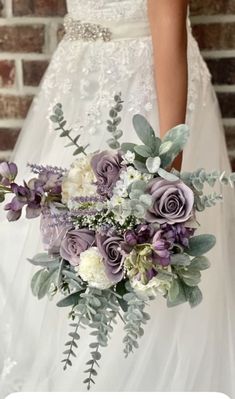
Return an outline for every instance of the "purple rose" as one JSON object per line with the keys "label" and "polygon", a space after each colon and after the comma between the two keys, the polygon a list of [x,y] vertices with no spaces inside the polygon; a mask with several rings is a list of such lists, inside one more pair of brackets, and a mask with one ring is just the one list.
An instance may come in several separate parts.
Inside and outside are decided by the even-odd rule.
{"label": "purple rose", "polygon": [[69,224],[65,222],[59,221],[52,216],[51,212],[47,212],[47,213],[44,212],[41,217],[40,228],[42,236],[42,240],[43,244],[45,250],[49,252],[49,254],[59,254],[62,241],[64,238],[69,229],[71,229],[71,224]]}
{"label": "purple rose", "polygon": [[122,166],[121,164],[122,160],[120,153],[113,154],[113,153],[106,151],[97,154],[92,157],[91,164],[93,170],[97,180],[97,190],[98,194],[102,196],[106,196],[110,198],[112,194],[112,190],[116,183],[119,179],[120,173]]}
{"label": "purple rose", "polygon": [[15,163],[3,162],[1,163],[0,164],[0,180],[2,184],[6,186],[10,185],[10,183],[14,181],[17,175],[18,171],[17,167]]}
{"label": "purple rose", "polygon": [[60,253],[61,257],[69,262],[73,266],[78,266],[80,259],[80,254],[90,248],[94,244],[95,240],[95,232],[85,228],[78,230],[72,230],[68,231],[62,241],[60,249]]}
{"label": "purple rose", "polygon": [[191,217],[194,203],[194,195],[192,190],[185,184],[180,180],[174,182],[170,182],[165,180],[161,178],[154,178],[149,184],[148,188],[148,192],[152,197],[152,206],[148,210],[146,214],[146,220],[151,223],[156,222],[160,224],[168,223],[169,224],[181,223],[187,221]]}
{"label": "purple rose", "polygon": [[153,259],[154,263],[159,264],[163,266],[167,266],[170,265],[171,255],[170,253],[171,243],[164,238],[162,230],[158,230],[155,235],[154,235],[152,244],[153,246]]}
{"label": "purple rose", "polygon": [[123,242],[123,238],[117,235],[112,236],[106,235],[97,234],[96,240],[98,248],[104,260],[106,268],[107,275],[113,283],[117,283],[121,281],[123,277],[124,273],[123,262],[123,258],[121,249],[121,245]]}

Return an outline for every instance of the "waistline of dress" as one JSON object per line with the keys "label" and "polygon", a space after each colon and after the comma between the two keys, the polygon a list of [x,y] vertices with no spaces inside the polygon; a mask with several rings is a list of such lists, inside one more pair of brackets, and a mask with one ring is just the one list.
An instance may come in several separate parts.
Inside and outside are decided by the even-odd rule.
{"label": "waistline of dress", "polygon": [[108,21],[100,21],[96,22],[92,21],[85,21],[74,19],[72,15],[67,14],[64,19],[65,38],[72,41],[76,41],[79,40],[87,42],[94,42],[100,40],[105,42],[109,42],[114,40],[129,39],[134,39],[148,37],[150,36],[150,29],[148,20],[140,20],[142,21],[134,20],[118,21],[117,23]]}

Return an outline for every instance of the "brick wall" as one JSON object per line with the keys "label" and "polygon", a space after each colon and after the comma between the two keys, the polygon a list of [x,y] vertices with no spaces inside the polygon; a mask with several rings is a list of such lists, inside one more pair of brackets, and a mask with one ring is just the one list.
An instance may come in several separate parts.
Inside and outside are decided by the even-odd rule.
{"label": "brick wall", "polygon": [[[14,145],[26,114],[41,78],[46,68],[57,43],[57,34],[62,18],[66,11],[65,0],[0,0],[0,159],[8,157]],[[213,80],[221,106],[229,151],[234,170],[235,170],[235,52],[234,48],[235,42],[235,0],[191,0],[191,10],[194,33],[199,42],[203,54],[213,75]]]}

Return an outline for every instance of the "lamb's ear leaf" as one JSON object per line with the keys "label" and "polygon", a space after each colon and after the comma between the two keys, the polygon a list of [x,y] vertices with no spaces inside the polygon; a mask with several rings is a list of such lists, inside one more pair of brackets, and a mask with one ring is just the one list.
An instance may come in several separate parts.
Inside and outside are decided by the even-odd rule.
{"label": "lamb's ear leaf", "polygon": [[201,234],[203,235],[196,236],[190,239],[189,242],[189,247],[185,249],[185,252],[189,254],[190,256],[197,257],[201,256],[208,252],[214,247],[216,243],[216,239],[214,235],[206,234]]}
{"label": "lamb's ear leaf", "polygon": [[155,148],[156,144],[156,137],[155,133],[153,129],[145,117],[139,114],[138,114],[133,117],[133,125],[137,134],[139,138],[147,147],[151,148]]}
{"label": "lamb's ear leaf", "polygon": [[181,124],[171,129],[164,137],[162,141],[162,143],[159,150],[161,159],[162,161],[162,167],[165,168],[171,165],[175,158],[182,152],[188,141],[189,135],[189,128],[186,124]]}

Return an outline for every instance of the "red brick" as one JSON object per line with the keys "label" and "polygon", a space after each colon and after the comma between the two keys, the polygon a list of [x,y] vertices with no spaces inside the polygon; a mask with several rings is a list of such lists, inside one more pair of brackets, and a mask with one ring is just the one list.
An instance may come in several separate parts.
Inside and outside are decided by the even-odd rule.
{"label": "red brick", "polygon": [[0,51],[5,52],[14,52],[18,53],[22,52],[26,52],[26,53],[30,52],[43,53],[43,48],[45,41],[45,25],[22,25],[8,26],[4,26],[0,26]]}
{"label": "red brick", "polygon": [[235,84],[235,57],[233,58],[209,59],[206,59],[207,64],[212,74],[214,84]]}
{"label": "red brick", "polygon": [[0,60],[0,87],[11,87],[14,85],[15,81],[15,65],[14,61]]}
{"label": "red brick", "polygon": [[3,15],[4,7],[3,0],[0,0],[0,17],[4,16]]}
{"label": "red brick", "polygon": [[38,86],[48,66],[48,61],[25,61],[24,59],[23,64],[23,81],[25,86]]}
{"label": "red brick", "polygon": [[18,16],[26,16],[30,15],[37,16],[64,16],[66,12],[66,4],[65,0],[23,0],[25,1],[19,0],[13,0],[13,15]]}
{"label": "red brick", "polygon": [[190,6],[192,15],[203,15],[226,14],[235,13],[235,1],[233,0],[192,0]]}
{"label": "red brick", "polygon": [[0,95],[0,118],[5,119],[22,119],[26,117],[28,111],[32,101],[32,96],[24,96],[4,95]]}
{"label": "red brick", "polygon": [[20,130],[21,129],[2,128],[0,128],[0,151],[8,151],[13,149],[17,140]]}
{"label": "red brick", "polygon": [[220,50],[233,49],[235,40],[235,23],[213,23],[209,24],[198,24],[193,26],[193,31],[194,35],[198,41],[200,48],[204,50]]}
{"label": "red brick", "polygon": [[219,92],[217,94],[221,109],[223,117],[226,118],[235,118],[235,110],[234,106],[235,102],[235,92]]}

